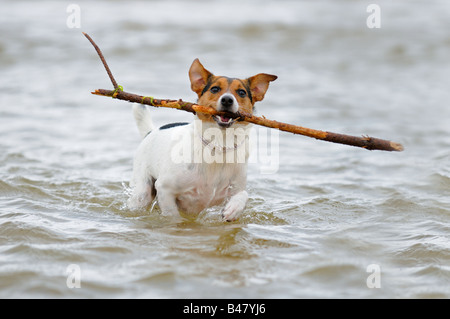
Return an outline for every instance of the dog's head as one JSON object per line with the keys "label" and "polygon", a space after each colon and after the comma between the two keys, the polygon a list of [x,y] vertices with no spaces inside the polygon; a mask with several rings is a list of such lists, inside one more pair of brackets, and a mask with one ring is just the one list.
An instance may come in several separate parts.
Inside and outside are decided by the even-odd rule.
{"label": "dog's head", "polygon": [[[192,64],[189,71],[189,75],[192,89],[198,96],[198,104],[212,107],[221,112],[228,112],[235,113],[239,111],[252,114],[255,102],[263,100],[265,94],[269,86],[270,82],[276,80],[278,76],[263,73],[244,79],[229,78],[222,76],[214,76],[212,73],[205,69],[197,58]],[[203,121],[214,121],[222,128],[229,128],[236,120],[223,116],[214,116],[203,114],[198,114],[199,119]]]}

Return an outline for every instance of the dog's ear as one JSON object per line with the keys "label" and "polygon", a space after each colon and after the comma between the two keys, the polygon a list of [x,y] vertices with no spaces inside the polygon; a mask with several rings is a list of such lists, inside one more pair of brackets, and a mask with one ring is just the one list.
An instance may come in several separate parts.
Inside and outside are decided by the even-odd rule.
{"label": "dog's ear", "polygon": [[204,67],[200,62],[198,58],[193,61],[189,71],[189,76],[191,83],[191,89],[195,92],[200,96],[203,90],[207,84],[209,78],[214,75],[213,74],[204,68]]}
{"label": "dog's ear", "polygon": [[277,76],[263,73],[261,73],[246,79],[248,80],[254,102],[260,101],[263,100],[265,94],[269,86],[269,83],[277,79]]}

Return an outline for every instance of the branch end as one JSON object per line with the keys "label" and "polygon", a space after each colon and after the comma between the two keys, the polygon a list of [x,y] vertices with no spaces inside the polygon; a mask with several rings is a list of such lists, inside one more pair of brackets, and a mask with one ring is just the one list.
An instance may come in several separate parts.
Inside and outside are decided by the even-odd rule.
{"label": "branch end", "polygon": [[394,151],[396,151],[400,152],[404,150],[404,148],[402,144],[394,142],[390,142],[390,145]]}

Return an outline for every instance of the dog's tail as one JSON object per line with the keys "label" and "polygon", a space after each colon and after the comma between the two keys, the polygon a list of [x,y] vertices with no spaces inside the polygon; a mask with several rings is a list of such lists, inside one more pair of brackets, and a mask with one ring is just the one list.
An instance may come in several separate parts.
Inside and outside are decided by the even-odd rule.
{"label": "dog's tail", "polygon": [[150,114],[150,111],[147,106],[143,105],[134,104],[133,107],[133,114],[140,134],[142,138],[146,137],[153,129],[153,125]]}

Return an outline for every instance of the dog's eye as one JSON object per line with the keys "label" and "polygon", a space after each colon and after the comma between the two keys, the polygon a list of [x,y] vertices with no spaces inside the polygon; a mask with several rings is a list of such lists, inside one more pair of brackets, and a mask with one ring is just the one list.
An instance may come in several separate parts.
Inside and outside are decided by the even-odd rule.
{"label": "dog's eye", "polygon": [[219,88],[221,87],[215,86],[211,88],[210,91],[211,93],[215,94],[219,92],[221,89]]}
{"label": "dog's eye", "polygon": [[245,97],[247,94],[247,92],[246,91],[242,89],[239,89],[236,91],[239,96],[241,97]]}

